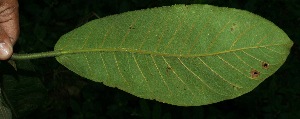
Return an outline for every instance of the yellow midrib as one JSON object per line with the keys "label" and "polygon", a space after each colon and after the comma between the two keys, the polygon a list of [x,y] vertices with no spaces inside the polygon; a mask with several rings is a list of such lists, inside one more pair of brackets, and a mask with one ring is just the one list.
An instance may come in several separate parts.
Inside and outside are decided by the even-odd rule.
{"label": "yellow midrib", "polygon": [[106,48],[88,49],[83,49],[65,50],[56,50],[61,52],[61,54],[76,54],[92,52],[118,52],[133,53],[142,54],[158,56],[171,57],[188,58],[199,57],[210,56],[222,54],[233,52],[250,49],[254,49],[273,46],[278,46],[283,45],[281,46],[290,45],[290,43],[286,43],[288,44],[274,44],[261,46],[257,46],[241,48],[228,50],[223,51],[219,52],[212,53],[198,54],[179,54],[161,53],[155,52],[143,50],[134,49],[120,48]]}

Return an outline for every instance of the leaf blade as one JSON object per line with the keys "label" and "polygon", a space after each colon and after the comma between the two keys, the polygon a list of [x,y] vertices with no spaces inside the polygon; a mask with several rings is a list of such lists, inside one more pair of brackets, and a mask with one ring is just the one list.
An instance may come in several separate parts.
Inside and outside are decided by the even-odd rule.
{"label": "leaf blade", "polygon": [[124,13],[119,15],[115,15],[92,21],[62,36],[55,47],[55,51],[61,51],[67,54],[57,57],[57,60],[71,70],[80,75],[87,78],[98,82],[102,82],[106,85],[120,89],[142,98],[153,99],[170,104],[191,106],[192,105],[203,105],[237,97],[250,91],[265,79],[275,72],[284,62],[289,52],[292,42],[284,32],[272,23],[260,17],[245,11],[227,8],[221,8],[208,5],[177,5],[170,7],[164,7]]}

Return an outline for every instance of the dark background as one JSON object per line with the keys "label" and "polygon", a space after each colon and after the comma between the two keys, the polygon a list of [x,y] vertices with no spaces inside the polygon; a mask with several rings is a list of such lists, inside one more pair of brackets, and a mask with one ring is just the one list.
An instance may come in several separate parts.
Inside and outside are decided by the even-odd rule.
{"label": "dark background", "polygon": [[[53,47],[60,36],[85,23],[98,17],[103,17],[128,11],[178,4],[193,4],[197,3],[236,8],[246,10],[259,15],[271,21],[284,30],[294,42],[290,55],[284,65],[273,75],[266,80],[251,92],[237,98],[209,105],[194,107],[182,107],[169,105],[154,101],[142,99],[131,95],[115,88],[106,87],[101,83],[96,83],[80,77],[62,66],[53,58],[39,59],[27,61],[17,62],[17,66],[24,67],[16,71],[7,64],[4,72],[2,88],[7,100],[13,109],[14,118],[29,119],[101,119],[112,118],[117,119],[122,118],[169,119],[173,118],[200,119],[226,119],[239,118],[250,119],[254,118],[265,119],[300,119],[300,48],[299,44],[300,40],[300,0],[19,0],[20,8],[20,22],[21,32],[20,37],[15,47],[15,52],[24,52],[29,53],[47,51],[53,50]],[[13,78],[8,81],[7,77]],[[16,83],[11,81],[16,79]],[[10,85],[18,85],[13,87]]]}

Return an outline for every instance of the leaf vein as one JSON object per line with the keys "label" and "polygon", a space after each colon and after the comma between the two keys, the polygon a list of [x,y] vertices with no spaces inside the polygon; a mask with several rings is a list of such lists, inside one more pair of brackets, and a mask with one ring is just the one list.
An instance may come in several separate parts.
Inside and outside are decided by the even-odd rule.
{"label": "leaf vein", "polygon": [[212,18],[213,17],[209,17],[209,18],[206,22],[205,24],[197,34],[196,37],[193,42],[194,42],[187,53],[189,55],[196,45],[198,41],[199,43],[199,38],[201,35],[204,29],[208,26],[208,22],[210,22]]}
{"label": "leaf vein", "polygon": [[263,53],[263,55],[268,57],[269,58],[271,59],[275,58],[266,53],[260,48],[258,48],[261,53]]}
{"label": "leaf vein", "polygon": [[[139,65],[139,64],[136,59],[135,55],[132,53],[132,56],[137,67],[142,76],[146,83],[150,92],[154,95],[153,91],[150,87],[149,83],[142,70]],[[130,65],[129,64],[129,66],[130,66]]]}
{"label": "leaf vein", "polygon": [[168,66],[172,69],[171,70],[176,76],[181,83],[182,81],[183,86],[184,84],[185,86],[193,96],[193,99],[191,101],[195,99],[196,97],[196,96],[188,86],[179,76],[172,68],[172,67],[164,57],[162,56],[163,59],[167,65]]}
{"label": "leaf vein", "polygon": [[263,40],[264,42],[265,38],[266,40],[268,35],[265,35],[264,37],[259,40],[259,43],[258,41],[256,45],[259,45]]}
{"label": "leaf vein", "polygon": [[163,52],[167,50],[170,46],[171,42],[175,39],[175,37],[182,25],[182,18],[178,25],[175,31],[172,35],[172,36],[166,45],[163,51]]}
{"label": "leaf vein", "polygon": [[[161,34],[159,36],[156,47],[154,48],[154,52],[158,50],[158,49],[161,44],[161,42],[165,34],[165,31],[168,31],[166,30],[162,30]],[[163,28],[161,29],[165,29],[168,25],[167,26],[168,21],[167,23],[168,19],[166,19],[163,24]]]}
{"label": "leaf vein", "polygon": [[195,27],[195,22],[197,21],[194,21],[191,26],[190,31],[189,29],[188,35],[185,36],[187,37],[182,39],[184,40],[182,44],[184,44],[180,47],[179,52],[179,54],[182,54],[183,48],[186,47],[186,43],[188,40],[192,40],[192,39],[188,37],[191,37],[192,32]]}
{"label": "leaf vein", "polygon": [[122,78],[128,86],[129,88],[130,86],[128,82],[124,76],[121,72],[121,69],[120,69],[118,61],[116,57],[115,53],[113,53],[116,66],[118,70],[118,72]]}
{"label": "leaf vein", "polygon": [[125,34],[122,39],[121,44],[120,42],[119,48],[122,48],[122,46],[126,39],[128,35],[132,29],[132,27],[136,24],[137,20],[141,17],[140,16],[136,18],[131,24],[127,30]]}
{"label": "leaf vein", "polygon": [[240,33],[232,44],[230,48],[230,51],[232,49],[241,38],[245,33],[246,35],[246,33],[257,25],[257,23],[254,24],[246,29],[244,32]]}
{"label": "leaf vein", "polygon": [[146,32],[147,30],[146,35],[145,34],[141,44],[140,45],[138,49],[141,50],[142,48],[142,47],[147,40],[147,38],[151,32],[152,29],[154,25],[153,26],[154,22],[155,20],[156,22],[157,17],[155,17],[152,21],[150,27],[146,30]]}
{"label": "leaf vein", "polygon": [[[102,61],[104,68],[106,72],[106,74],[109,80],[110,76],[107,69],[105,62],[102,56],[102,53],[100,53],[100,57]],[[101,78],[100,76],[99,80]]]}
{"label": "leaf vein", "polygon": [[199,57],[197,58],[211,71],[219,77],[224,81],[230,85],[235,87],[242,88],[242,87],[232,83],[228,81],[219,74],[214,70],[207,64]]}
{"label": "leaf vein", "polygon": [[[229,53],[234,52],[251,49],[255,49],[263,47],[267,47],[270,45],[264,45],[266,46],[262,46],[256,47],[258,46],[253,47],[249,47],[236,49],[232,50],[227,50],[219,52],[204,54],[185,55],[176,54],[164,53],[159,53],[151,51],[140,50],[134,49],[124,48],[118,49],[114,48],[110,48],[94,49],[81,49],[69,50],[65,50],[61,51],[62,55],[70,54],[74,54],[90,52],[123,52],[132,53],[143,54],[157,56],[173,57],[182,58],[191,58],[198,57],[213,56],[221,54]],[[283,45],[281,44],[275,44],[278,45]],[[286,45],[285,43],[284,45]],[[273,44],[272,46],[274,46]]]}
{"label": "leaf vein", "polygon": [[227,96],[225,95],[220,93],[212,88],[207,84],[204,82],[202,78],[201,78],[190,69],[186,66],[180,58],[177,58],[180,62],[182,65],[182,66],[186,67],[184,68],[188,70],[186,71],[188,71],[192,74],[198,79],[203,83],[201,84],[203,84],[207,87],[212,91],[220,95]]}
{"label": "leaf vein", "polygon": [[230,63],[224,59],[220,56],[218,55],[219,60],[220,59],[228,65],[234,69],[248,78],[250,78],[250,77],[241,71]]}
{"label": "leaf vein", "polygon": [[90,34],[92,33],[93,29],[91,26],[89,26],[90,32],[89,31],[87,37],[85,37],[81,48],[82,50],[84,48],[86,44],[89,39],[89,38],[91,35]]}
{"label": "leaf vein", "polygon": [[112,30],[114,25],[111,25],[104,35],[101,45],[99,48],[102,48],[103,47],[105,42],[106,42],[107,38],[110,34],[111,32],[111,28]]}
{"label": "leaf vein", "polygon": [[92,74],[91,78],[92,77],[96,76],[95,75],[93,71],[93,73],[92,72],[92,69],[88,60],[86,54],[83,54],[84,57],[86,61],[89,72],[88,70],[88,74],[89,73],[92,73]]}
{"label": "leaf vein", "polygon": [[161,73],[161,71],[160,71],[154,58],[152,55],[150,55],[155,66],[161,78],[164,83],[164,84],[167,88],[170,93],[170,95],[174,95],[172,91],[171,91],[164,78]]}
{"label": "leaf vein", "polygon": [[212,47],[215,43],[219,35],[224,32],[224,29],[228,26],[231,21],[231,18],[222,28],[216,35],[212,41],[210,41],[210,43],[206,49],[205,52],[208,52]]}
{"label": "leaf vein", "polygon": [[[237,58],[238,56],[239,61],[240,60],[249,67],[251,68],[249,69],[255,69],[255,68],[251,66],[243,60],[240,56],[235,53],[234,53]],[[266,74],[267,73],[259,72],[262,74]],[[252,79],[255,79],[251,77],[249,77]],[[248,71],[249,72],[250,72],[250,70]],[[246,72],[247,72],[247,71],[246,71]]]}
{"label": "leaf vein", "polygon": [[274,52],[281,55],[285,55],[287,53],[281,53],[272,49],[271,49],[267,47],[263,47],[267,49],[267,50],[271,50],[269,51]]}

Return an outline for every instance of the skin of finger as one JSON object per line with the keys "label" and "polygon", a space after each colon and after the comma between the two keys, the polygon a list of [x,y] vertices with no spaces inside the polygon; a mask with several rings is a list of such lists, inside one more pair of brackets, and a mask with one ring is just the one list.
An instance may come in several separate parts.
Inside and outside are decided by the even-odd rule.
{"label": "skin of finger", "polygon": [[[3,30],[2,32],[5,32],[9,38],[8,39],[12,44],[10,45],[14,45],[19,35],[19,19],[18,8],[18,4],[17,0],[3,0],[8,2],[6,3],[1,3],[0,5],[4,5],[0,7],[0,15],[0,26]],[[0,34],[4,35],[2,33]],[[5,38],[4,40],[6,40]]]}
{"label": "skin of finger", "polygon": [[12,45],[11,40],[10,40],[8,35],[4,32],[2,28],[0,26],[0,46],[1,50],[3,48],[7,49],[4,51],[6,51],[5,55],[3,54],[0,55],[0,60],[5,60],[9,59],[12,54],[13,50],[12,52]]}

